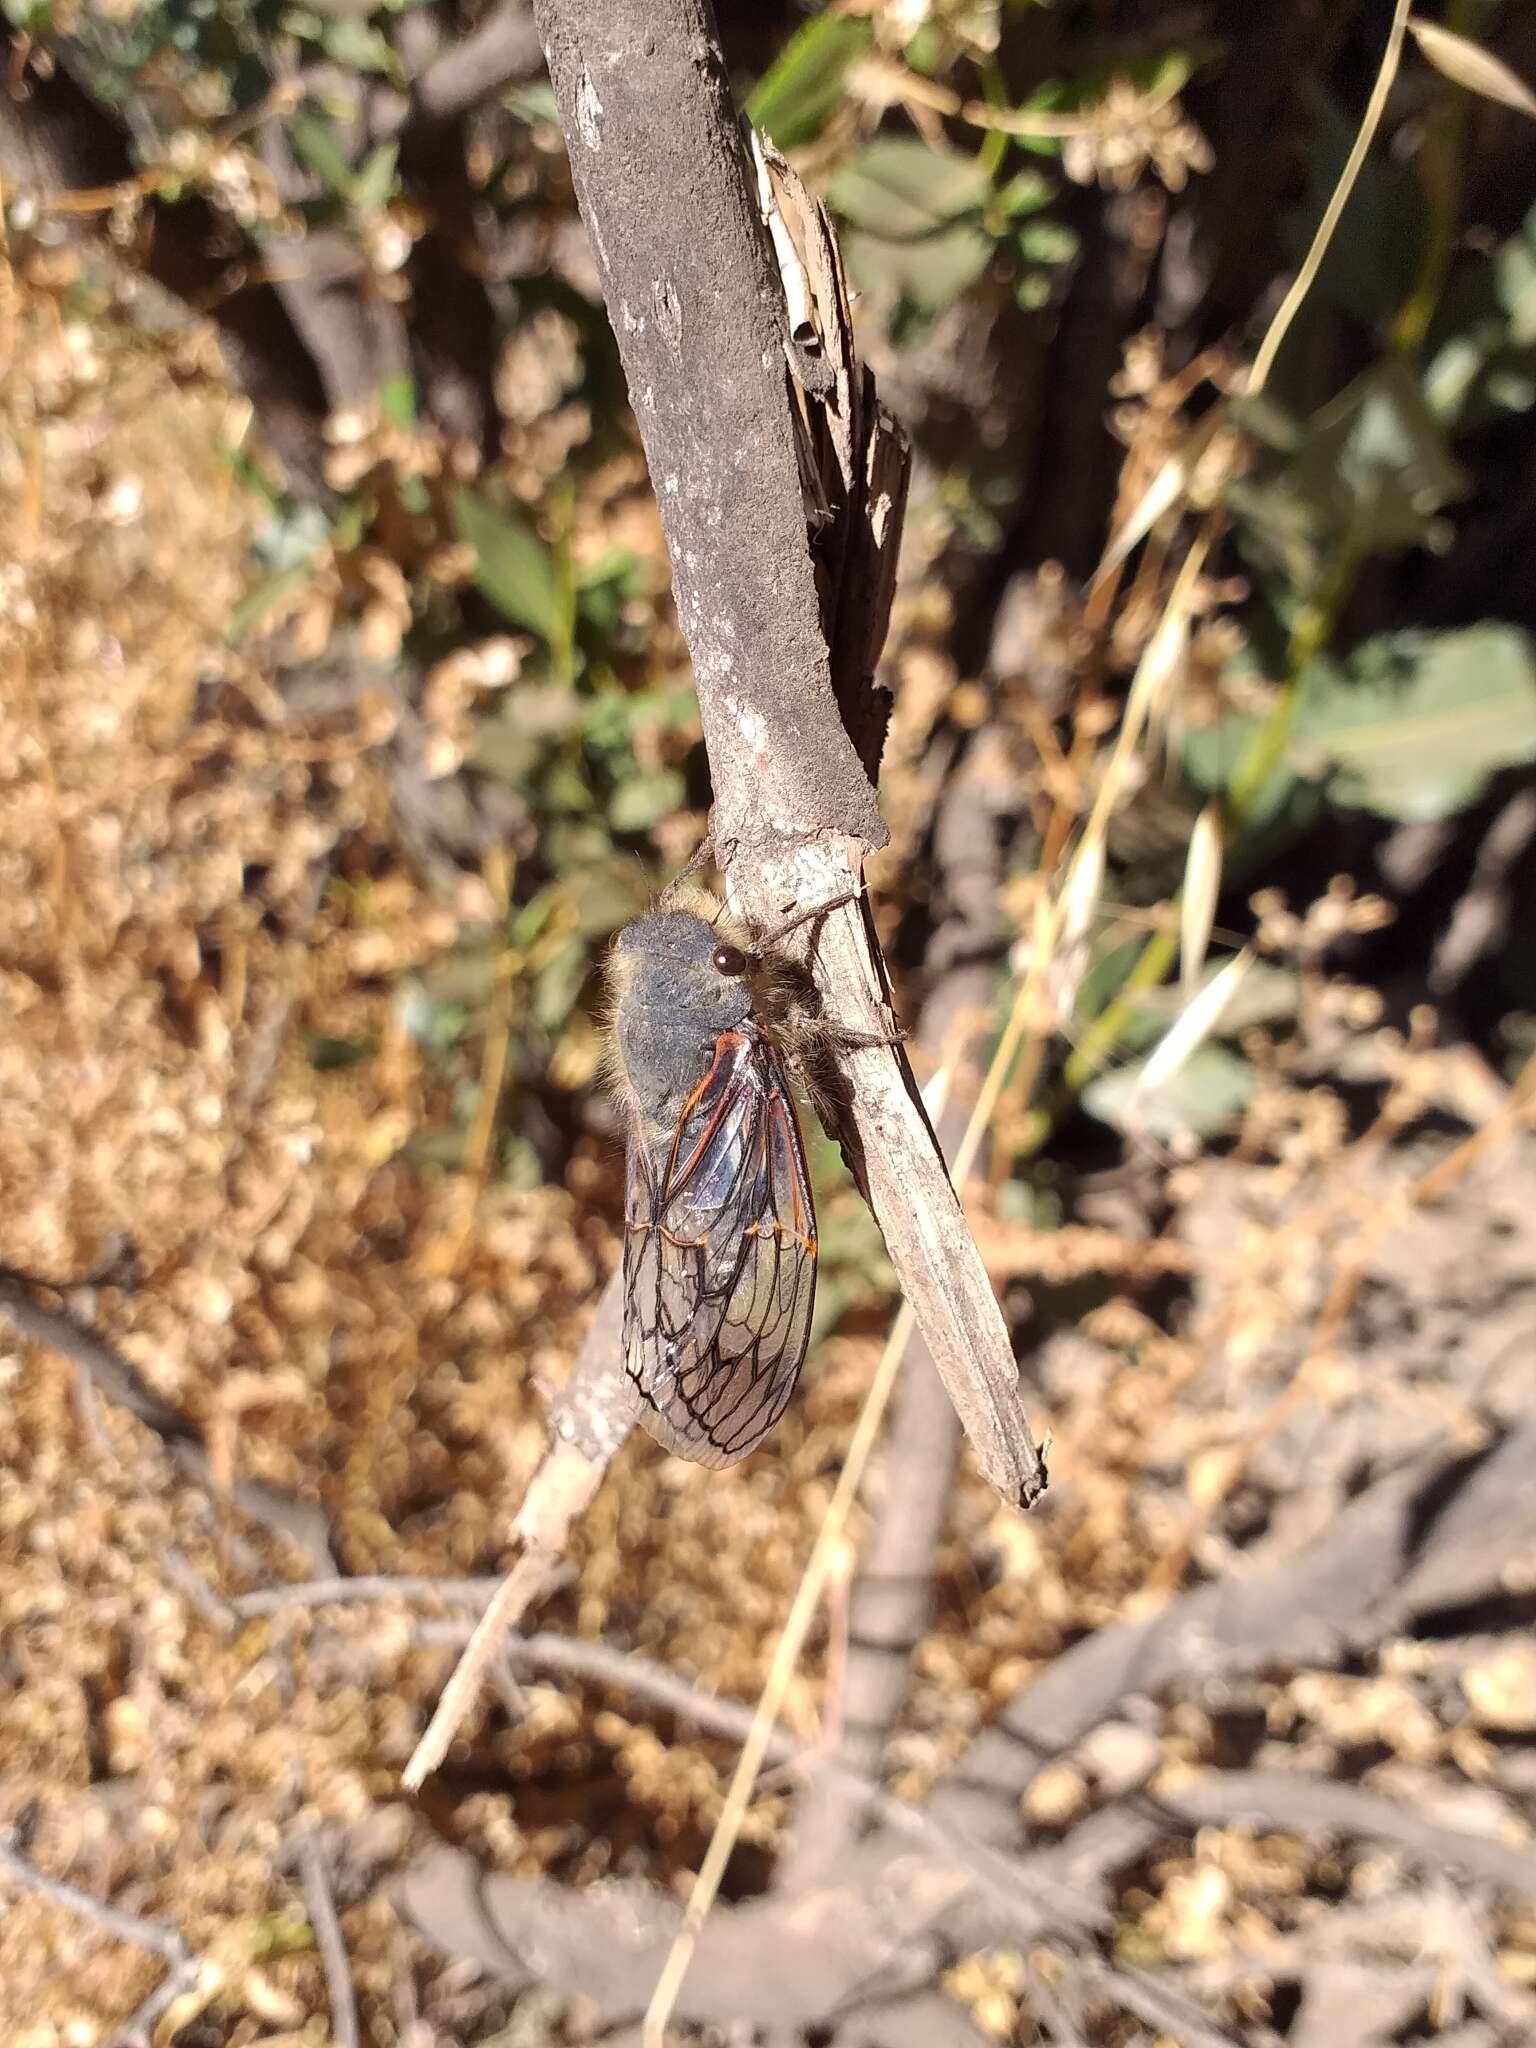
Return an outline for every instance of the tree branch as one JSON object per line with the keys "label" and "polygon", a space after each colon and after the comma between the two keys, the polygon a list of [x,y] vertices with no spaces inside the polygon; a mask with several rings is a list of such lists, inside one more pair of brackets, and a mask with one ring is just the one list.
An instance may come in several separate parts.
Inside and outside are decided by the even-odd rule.
{"label": "tree branch", "polygon": [[[840,276],[812,278],[825,382],[813,393],[788,328],[784,295],[749,174],[708,0],[539,0],[537,10],[583,218],[591,237],[668,540],[678,614],[690,648],[715,792],[714,841],[734,902],[759,929],[859,888],[865,855],[885,842],[871,781],[849,725],[865,738],[857,694],[873,695],[867,676],[834,675],[828,651],[845,637],[825,615],[807,525],[806,466],[830,442],[842,470],[840,561],[862,559],[849,530],[865,520],[888,550],[901,514],[899,491],[871,492],[881,437],[871,430],[868,381],[853,369]],[[903,1054],[881,1047],[846,1057],[846,1114],[838,1134],[858,1160],[894,1266],[984,1473],[1006,1499],[1028,1505],[1045,1484],[1003,1322]],[[813,967],[829,1017],[859,1036],[888,1036],[887,980],[863,905],[847,902],[819,923]],[[869,590],[837,589],[837,612],[868,603]],[[835,257],[824,215],[812,208],[809,219]],[[865,643],[885,622],[876,603]]]}
{"label": "tree branch", "polygon": [[543,70],[543,52],[528,0],[499,0],[470,33],[459,42],[434,58],[415,80],[411,89],[408,125],[450,124],[511,85],[535,77]]}
{"label": "tree branch", "polygon": [[489,1601],[402,1776],[408,1789],[418,1789],[439,1764],[472,1704],[488,1668],[501,1651],[507,1634],[542,1594],[558,1570],[571,1527],[590,1503],[607,1469],[638,1418],[638,1396],[622,1368],[620,1349],[623,1297],[621,1266],[609,1278],[573,1369],[550,1417],[551,1445],[529,1485],[512,1532],[523,1548],[516,1565]]}
{"label": "tree branch", "polygon": [[[707,0],[543,0],[538,12],[581,209],[593,242],[667,536],[677,605],[690,648],[715,789],[714,840],[735,901],[760,930],[781,922],[785,908],[841,904],[816,922],[815,970],[828,1014],[858,1037],[889,1036],[886,972],[858,891],[864,855],[885,839],[870,776],[884,717],[872,675],[885,627],[906,485],[905,449],[877,411],[870,376],[857,364],[831,223],[776,157],[777,190],[801,214],[820,357],[807,378],[805,337],[791,330],[761,211],[765,160],[749,191],[745,155]],[[840,1079],[847,1112],[837,1131],[869,1196],[924,1339],[988,1478],[1008,1501],[1029,1505],[1046,1479],[1020,1400],[1006,1329],[903,1053],[883,1047],[851,1056]],[[614,1274],[554,1421],[555,1446],[536,1475],[517,1523],[526,1553],[480,1622],[404,1775],[413,1789],[438,1765],[504,1636],[526,1610],[638,1411],[620,1356],[621,1276]],[[825,545],[814,560],[806,519],[813,494]]]}
{"label": "tree branch", "polygon": [[[958,1424],[922,1339],[915,1336],[902,1365],[879,1473],[873,1522],[860,1559],[851,1602],[840,1759],[865,1777],[878,1777],[882,1752],[909,1687],[912,1653],[932,1624],[935,1558],[950,1511],[960,1445]],[[986,1015],[999,948],[997,906],[1002,854],[995,804],[982,800],[974,776],[959,775],[940,809],[934,832],[935,857],[950,915],[934,930],[926,961],[936,978],[924,1002],[918,1037],[935,1063],[950,1061],[964,1075],[979,1019]],[[861,1827],[867,1803],[856,1798],[846,1775],[824,1771],[814,1773],[798,1805],[789,1848],[776,1869],[775,1885],[792,1892],[833,1871]],[[953,1158],[962,1140],[974,1092],[961,1082],[935,1120],[946,1158]]]}

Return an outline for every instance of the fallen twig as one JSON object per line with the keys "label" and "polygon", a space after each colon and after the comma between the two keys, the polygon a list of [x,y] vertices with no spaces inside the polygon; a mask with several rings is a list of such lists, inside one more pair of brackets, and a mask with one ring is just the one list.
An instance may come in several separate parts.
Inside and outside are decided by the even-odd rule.
{"label": "fallen twig", "polygon": [[325,1858],[316,1839],[307,1835],[297,1848],[294,1858],[304,1891],[309,1919],[325,1974],[333,2040],[338,2048],[359,2048],[360,2032],[354,1985],[345,1942],[331,1889]]}
{"label": "fallen twig", "polygon": [[0,1870],[25,1889],[50,1900],[114,1938],[149,1951],[166,1963],[168,1974],[111,2039],[108,2048],[147,2048],[155,2022],[183,1992],[191,1988],[203,1966],[175,1927],[123,1911],[66,1882],[39,1871],[18,1852],[12,1832],[0,1830]]}
{"label": "fallen twig", "polygon": [[125,1408],[162,1440],[183,1471],[218,1498],[227,1498],[245,1515],[302,1548],[316,1570],[335,1571],[326,1517],[314,1507],[256,1479],[238,1479],[227,1492],[218,1485],[202,1435],[191,1419],[153,1393],[132,1366],[90,1326],[66,1308],[43,1307],[20,1277],[0,1268],[0,1314],[23,1336],[71,1360],[106,1398]]}
{"label": "fallen twig", "polygon": [[20,1277],[0,1270],[0,1312],[22,1336],[62,1355],[80,1367],[97,1389],[169,1443],[197,1441],[196,1429],[186,1417],[151,1391],[134,1368],[105,1342],[92,1327],[63,1307],[53,1308],[40,1304]]}
{"label": "fallen twig", "polygon": [[[897,1836],[966,1872],[988,1896],[1016,1917],[1025,1892],[1031,1900],[1030,1931],[1038,1932],[1046,1914],[1052,1926],[1083,1929],[1096,1924],[1097,1910],[1086,1900],[1089,1887],[1114,1863],[1155,1834],[1155,1825],[1144,1817],[1118,1818],[1099,1830],[1090,1822],[1071,1837],[1072,1875],[1070,1887],[1046,1876],[1058,1850],[1050,1849],[1019,1858],[999,1854],[970,1841],[924,1807],[903,1800],[839,1755],[821,1752],[779,1724],[768,1731],[764,1743],[765,1760],[837,1779],[850,1803]],[[508,1638],[507,1653],[512,1666],[521,1673],[558,1674],[609,1686],[655,1705],[701,1731],[744,1743],[754,1726],[755,1710],[743,1701],[706,1693],[689,1681],[639,1655],[608,1644],[545,1632]],[[419,1624],[414,1640],[429,1646],[463,1641],[465,1622],[447,1618]]]}
{"label": "fallen twig", "polygon": [[239,1623],[234,1606],[214,1588],[178,1546],[168,1543],[161,1553],[161,1562],[167,1578],[185,1595],[209,1625],[222,1634],[232,1633]]}
{"label": "fallen twig", "polygon": [[140,2003],[119,2029],[103,2043],[103,2048],[153,2048],[154,2035],[161,2018],[176,2002],[193,1989],[202,1971],[202,1962],[190,1954],[184,1962],[170,1969],[160,1983]]}
{"label": "fallen twig", "polygon": [[1236,2048],[1232,2036],[1212,2023],[1190,2000],[1166,1981],[1145,1970],[1115,1965],[1098,1965],[1094,1970],[1111,1998],[1126,2011],[1181,2043],[1181,2048]]}
{"label": "fallen twig", "polygon": [[[1195,1675],[1232,1675],[1283,1658],[1292,1665],[1331,1662],[1352,1641],[1373,1641],[1443,1599],[1478,1596],[1517,1543],[1531,1541],[1532,1515],[1528,1477],[1536,1451],[1536,1422],[1509,1435],[1469,1474],[1463,1460],[1436,1454],[1388,1475],[1347,1507],[1325,1535],[1274,1569],[1199,1587],[1150,1618],[1106,1627],[1076,1645],[1016,1696],[933,1797],[933,1809],[968,1833],[993,1842],[1016,1833],[1019,1801],[1043,1764],[1077,1742],[1132,1694],[1156,1694]],[[1468,1559],[1477,1569],[1471,1585],[1457,1566]]]}
{"label": "fallen twig", "polygon": [[1151,1801],[1184,1828],[1222,1827],[1244,1820],[1285,1832],[1331,1831],[1390,1844],[1433,1870],[1455,1869],[1525,1899],[1536,1899],[1536,1853],[1490,1837],[1436,1824],[1411,1808],[1358,1786],[1287,1771],[1237,1771],[1206,1773]]}
{"label": "fallen twig", "polygon": [[439,1599],[449,1604],[484,1609],[504,1582],[503,1574],[456,1579],[403,1575],[374,1574],[351,1577],[333,1577],[263,1588],[233,1597],[226,1603],[231,1614],[241,1620],[272,1615],[291,1609],[397,1600]]}

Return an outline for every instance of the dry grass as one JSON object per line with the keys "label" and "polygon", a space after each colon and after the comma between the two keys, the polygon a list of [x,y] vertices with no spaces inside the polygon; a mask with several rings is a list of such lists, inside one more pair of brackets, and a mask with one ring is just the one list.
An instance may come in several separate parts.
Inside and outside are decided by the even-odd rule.
{"label": "dry grass", "polygon": [[[400,1023],[401,978],[453,944],[459,912],[427,891],[398,844],[379,734],[366,715],[306,727],[222,632],[244,582],[249,510],[215,449],[238,415],[197,353],[135,339],[109,314],[76,317],[59,278],[15,277],[0,436],[0,1100],[0,1262],[64,1286],[131,1252],[133,1279],[69,1295],[153,1387],[206,1431],[216,1485],[192,1485],[152,1433],[98,1401],[58,1352],[1,1337],[0,1815],[38,1869],[174,1925],[208,1966],[178,2020],[206,2009],[234,2040],[315,2035],[327,2022],[326,1980],[288,1853],[315,1826],[347,1824],[336,1900],[368,2031],[402,2038],[401,1981],[415,1978],[424,2016],[452,2039],[492,2031],[502,2014],[494,1989],[463,1990],[405,1938],[376,1879],[440,1833],[504,1868],[585,1880],[620,1869],[673,1883],[697,1866],[732,1760],[719,1743],[669,1740],[627,1699],[536,1684],[520,1722],[491,1702],[419,1806],[397,1788],[447,1665],[402,1606],[293,1612],[231,1627],[180,1560],[224,1596],[313,1566],[235,1513],[220,1488],[256,1475],[324,1507],[344,1569],[458,1576],[492,1567],[543,1442],[541,1390],[561,1375],[616,1246],[617,1165],[596,1142],[579,1149],[566,1184],[523,1194],[487,1178],[413,1166],[401,1147],[443,1113],[439,1083]],[[1302,1415],[1380,1396],[1340,1379],[1325,1320],[1304,1394],[1276,1421],[1269,1406],[1341,1272],[1380,1256],[1407,1212],[1383,1142],[1432,1106],[1480,1123],[1498,1102],[1429,1041],[1383,1034],[1370,991],[1332,985],[1317,966],[1325,931],[1371,912],[1338,897],[1299,916],[1270,904],[1262,943],[1299,967],[1305,998],[1297,1030],[1252,1039],[1261,1078],[1231,1167],[1200,1160],[1172,1177],[1167,1226],[1033,1230],[978,1190],[978,1228],[993,1271],[1088,1293],[1044,1351],[1060,1490],[1050,1511],[1021,1523],[967,1477],[938,1564],[940,1604],[889,1759],[898,1791],[921,1794],[1022,1684],[1084,1631],[1149,1606],[1231,1555],[1227,1511]],[[740,1472],[708,1474],[632,1444],[577,1533],[574,1578],[546,1610],[546,1625],[626,1643],[736,1698],[756,1694],[847,1448],[878,1343],[858,1322],[829,1344],[771,1448]],[[1142,1870],[1120,1906],[1138,1957],[1232,1957],[1353,1876],[1300,1842],[1232,1828]],[[164,1969],[41,1896],[21,1895],[0,1918],[0,2010],[25,2048],[87,2048],[106,2037]],[[1277,1743],[1380,1742],[1393,1762],[1476,1787],[1489,1758],[1415,1672],[1257,1682],[1229,1708],[1259,1713]],[[899,843],[918,830],[922,738],[953,700],[956,682],[910,631],[890,797]],[[1075,753],[1030,760],[1033,791],[1058,875],[1092,799],[1104,721],[1089,696]],[[1027,2020],[1026,1975],[1007,1956],[966,1966],[953,1985],[1000,2040]],[[1157,1732],[1159,1765],[1175,1772],[1221,1757],[1223,1715],[1181,1702]],[[1324,1057],[1376,1076],[1387,1119],[1360,1138],[1316,1074]],[[1075,1756],[1033,1794],[1042,1826],[1062,1826],[1094,1796],[1094,1758]],[[812,1737],[824,1695],[819,1667],[791,1682],[783,1718]],[[1510,1980],[1536,1969],[1529,1920],[1498,1929]],[[745,1840],[772,1847],[788,1804],[770,1797],[748,1814]],[[345,1072],[316,1069],[315,1035],[369,1047]],[[1151,1303],[1167,1284],[1190,1285],[1199,1314],[1182,1323]],[[1123,662],[1142,657],[1158,614],[1150,590]],[[1024,750],[1036,728],[1022,704],[995,744]],[[1413,1426],[1442,1430],[1446,1403],[1428,1388]],[[1055,1020],[1045,1001],[1022,1021],[1036,1046]],[[1016,1088],[1004,1136],[1023,1134],[1029,1098]],[[1063,606],[1063,643],[1079,647],[1083,623]]]}
{"label": "dry grass", "polygon": [[[392,840],[388,788],[368,732],[298,728],[222,627],[244,584],[248,510],[216,448],[233,408],[210,376],[22,278],[0,444],[7,690],[0,735],[3,1000],[0,1263],[66,1285],[131,1254],[133,1284],[92,1290],[83,1305],[151,1387],[202,1425],[224,1480],[258,1475],[327,1509],[347,1568],[460,1574],[491,1558],[542,1441],[540,1387],[560,1375],[613,1244],[614,1173],[587,1163],[585,1200],[557,1187],[526,1194],[405,1165],[399,1148],[443,1106],[399,1020],[400,976],[453,940],[455,915],[427,898]],[[265,1623],[226,1637],[183,1594],[166,1562],[171,1545],[226,1590],[303,1565],[269,1542],[252,1551],[221,1501],[185,1484],[151,1433],[92,1399],[62,1356],[5,1339],[3,1625],[17,1678],[0,1699],[0,1824],[25,1823],[38,1863],[107,1894],[131,1884],[221,1968],[224,2002],[290,2025],[324,2003],[313,1951],[272,1959],[264,1927],[294,1899],[275,1852],[310,1820],[383,1812],[394,1854],[423,1833],[395,1788],[444,1658],[412,1651],[410,1625],[365,1614]],[[850,1406],[851,1382],[833,1373],[788,1466],[723,1489],[643,1458],[582,1531],[583,1575],[564,1620],[592,1632],[620,1620],[662,1651],[685,1633],[708,1682],[744,1692],[754,1683]],[[586,1810],[594,1778],[628,1784],[634,1825],[663,1845],[707,1799],[714,1773],[612,1717],[604,1741],[555,1692],[537,1692],[531,1720],[494,1747],[544,1809],[510,1834],[500,1801],[460,1801],[451,1831],[533,1864],[570,1855],[570,1813]],[[0,1952],[7,2010],[39,2043],[121,2017],[155,1966],[29,1899],[4,1918]],[[341,1073],[315,1070],[310,1033],[371,1044],[372,1056]],[[748,1597],[726,1593],[718,1569],[723,1550],[753,1561]],[[367,1984],[368,1915],[348,1928]],[[367,890],[324,887],[329,870],[367,878]]]}

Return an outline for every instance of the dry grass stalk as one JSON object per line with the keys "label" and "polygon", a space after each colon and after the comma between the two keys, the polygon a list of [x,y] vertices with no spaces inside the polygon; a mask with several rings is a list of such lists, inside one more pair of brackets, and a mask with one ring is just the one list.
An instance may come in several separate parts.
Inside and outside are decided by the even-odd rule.
{"label": "dry grass stalk", "polygon": [[1262,392],[1288,331],[1312,287],[1367,156],[1383,114],[1397,73],[1411,0],[1396,0],[1382,59],[1357,135],[1316,231],[1303,264],[1274,317],[1257,353],[1245,387],[1249,397]]}

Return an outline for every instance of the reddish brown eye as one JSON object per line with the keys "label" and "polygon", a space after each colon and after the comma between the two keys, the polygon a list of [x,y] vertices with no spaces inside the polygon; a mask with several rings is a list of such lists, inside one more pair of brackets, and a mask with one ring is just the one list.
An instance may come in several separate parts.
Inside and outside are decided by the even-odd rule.
{"label": "reddish brown eye", "polygon": [[741,977],[747,970],[747,959],[742,950],[732,944],[723,944],[715,948],[711,956],[711,963],[721,975],[731,978]]}

